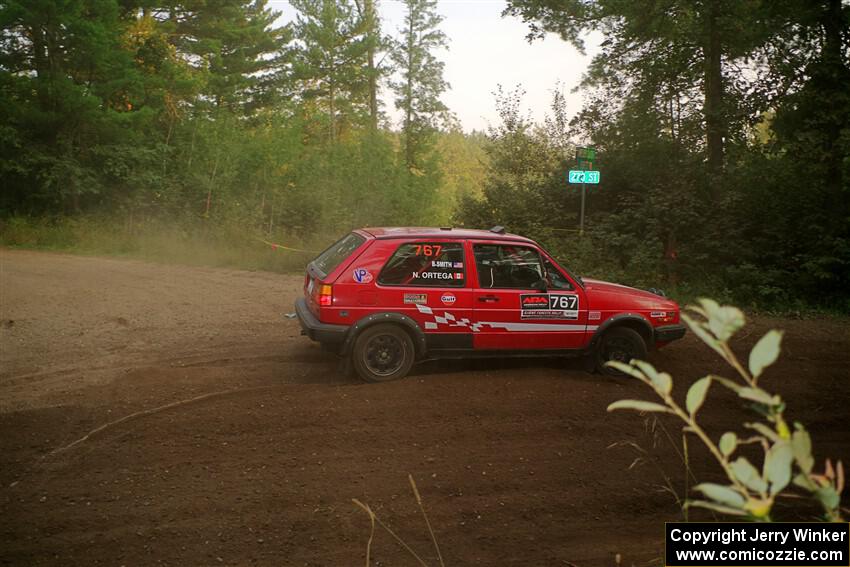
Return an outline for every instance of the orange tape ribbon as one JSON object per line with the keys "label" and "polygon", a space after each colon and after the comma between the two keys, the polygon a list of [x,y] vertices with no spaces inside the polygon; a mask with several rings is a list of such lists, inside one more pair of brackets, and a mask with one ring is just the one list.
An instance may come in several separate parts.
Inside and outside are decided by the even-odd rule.
{"label": "orange tape ribbon", "polygon": [[279,244],[268,241],[260,238],[255,239],[266,244],[270,246],[275,250],[280,249],[297,252],[308,253],[317,253],[317,251],[300,249],[289,247]]}

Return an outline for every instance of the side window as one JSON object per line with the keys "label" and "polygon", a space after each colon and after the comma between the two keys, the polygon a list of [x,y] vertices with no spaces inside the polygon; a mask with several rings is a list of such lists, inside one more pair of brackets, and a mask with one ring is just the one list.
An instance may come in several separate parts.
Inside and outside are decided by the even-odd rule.
{"label": "side window", "polygon": [[544,278],[540,255],[535,249],[516,245],[504,245],[478,244],[473,247],[480,288],[497,288],[530,289],[533,284]]}
{"label": "side window", "polygon": [[313,260],[314,265],[326,276],[334,270],[356,250],[366,240],[362,237],[355,233],[350,233],[329,247]]}
{"label": "side window", "polygon": [[378,278],[378,283],[384,285],[400,285],[438,287],[463,287],[465,283],[465,271],[462,243],[439,242],[416,242],[402,244],[385,265]]}
{"label": "side window", "polygon": [[548,278],[548,286],[550,289],[565,290],[572,290],[573,286],[571,283],[554,264],[549,259],[544,257],[543,262]]}

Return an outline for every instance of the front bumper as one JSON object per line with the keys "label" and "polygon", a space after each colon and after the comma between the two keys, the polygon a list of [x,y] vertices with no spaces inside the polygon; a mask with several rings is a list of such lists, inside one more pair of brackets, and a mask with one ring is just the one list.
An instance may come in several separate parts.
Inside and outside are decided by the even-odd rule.
{"label": "front bumper", "polygon": [[654,329],[654,338],[656,343],[666,343],[683,338],[686,332],[686,326],[679,324],[661,326]]}
{"label": "front bumper", "polygon": [[298,298],[295,303],[296,313],[302,328],[302,334],[306,335],[311,339],[320,343],[337,344],[342,343],[349,328],[347,325],[336,325],[323,323],[318,320],[309,309],[304,298]]}

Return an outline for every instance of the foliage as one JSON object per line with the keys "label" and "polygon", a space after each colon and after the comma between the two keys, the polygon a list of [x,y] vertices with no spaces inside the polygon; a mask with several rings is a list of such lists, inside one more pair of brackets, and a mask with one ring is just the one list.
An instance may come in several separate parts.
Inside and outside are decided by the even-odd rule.
{"label": "foliage", "polygon": [[439,169],[441,182],[436,197],[435,209],[436,219],[440,225],[449,224],[461,200],[467,198],[480,198],[486,175],[486,171],[489,161],[486,148],[488,142],[486,136],[477,132],[466,134],[458,127],[452,127],[448,131],[436,133],[434,147],[436,154],[440,156]]}
{"label": "foliage", "polygon": [[[154,219],[134,218],[117,219],[106,217],[85,215],[69,217],[10,217],[0,221],[0,242],[3,246],[58,251],[70,251],[81,254],[115,255],[153,261],[186,265],[213,266],[279,272],[289,272],[300,269],[314,255],[313,251],[322,249],[337,238],[338,234],[313,235],[310,240],[303,240],[297,235],[278,227],[270,234],[259,231],[248,230],[238,222],[230,221],[212,227],[197,218]],[[257,239],[258,232],[264,240],[307,251],[297,252],[274,248]]]}
{"label": "foliage", "polygon": [[394,46],[391,56],[401,77],[391,82],[391,87],[396,97],[395,105],[403,114],[402,132],[405,160],[408,168],[421,170],[430,148],[437,117],[448,109],[440,100],[440,96],[449,86],[443,78],[443,63],[436,58],[434,51],[447,46],[447,38],[438,27],[443,18],[436,11],[437,0],[405,0],[406,12],[402,37]]}
{"label": "foliage", "polygon": [[[791,486],[797,487],[819,504],[827,521],[841,521],[840,497],[845,481],[843,465],[839,460],[835,466],[827,459],[822,473],[816,472],[810,435],[801,423],[794,422],[793,432],[787,423],[785,402],[779,395],[770,393],[758,382],[766,369],[779,358],[782,331],[771,330],[758,341],[750,352],[746,368],[738,359],[729,345],[731,339],[745,324],[744,314],[735,307],[721,305],[711,299],[701,299],[698,306],[689,306],[694,316],[682,315],[691,331],[725,360],[737,373],[737,380],[711,374],[697,380],[688,390],[684,407],[673,397],[673,381],[670,375],[658,371],[646,361],[633,360],[628,364],[613,361],[607,364],[646,383],[661,400],[662,404],[637,400],[621,400],[611,404],[607,410],[627,409],[676,415],[684,424],[683,433],[694,435],[705,445],[726,476],[728,484],[704,482],[694,487],[706,500],[689,500],[685,506],[702,507],[725,514],[761,521],[771,521],[776,499],[791,490]],[[748,435],[742,436],[733,431],[724,432],[716,442],[699,422],[698,415],[713,384],[727,388],[759,416],[759,421],[743,423]],[[762,449],[762,465],[758,468],[738,450],[750,443]]]}
{"label": "foliage", "polygon": [[303,110],[312,118],[314,113],[320,113],[327,120],[327,136],[322,138],[335,141],[340,132],[350,128],[353,124],[362,123],[368,110],[368,77],[366,68],[369,43],[366,24],[349,0],[294,0],[292,4],[298,11],[295,26],[295,35],[302,45],[297,51],[293,76],[300,85],[300,96],[304,103]]}
{"label": "foliage", "polygon": [[[850,312],[850,7],[838,0],[671,3],[656,6],[607,0],[554,2],[511,0],[507,13],[529,22],[533,37],[552,30],[578,46],[589,29],[606,37],[584,80],[585,105],[572,119],[558,84],[548,117],[535,124],[523,110],[521,89],[495,93],[502,122],[485,133],[463,133],[440,99],[447,86],[439,56],[447,44],[434,0],[408,0],[405,26],[392,39],[381,32],[377,0],[293,0],[294,22],[281,26],[265,0],[183,0],[166,4],[131,0],[9,0],[0,8],[0,218],[107,218],[130,225],[155,221],[199,223],[212,233],[233,223],[261,237],[284,231],[337,233],[359,224],[456,224],[484,228],[497,224],[539,239],[574,271],[633,285],[663,287],[676,298],[705,292],[750,306],[789,310],[815,306]],[[596,146],[602,183],[587,190],[584,236],[577,235],[581,190],[564,182],[577,144]],[[403,120],[395,129],[380,111],[378,88],[390,88]]]}
{"label": "foliage", "polygon": [[[457,221],[468,226],[491,226],[499,224],[532,237],[542,235],[544,231],[565,228],[568,220],[576,216],[568,211],[573,198],[562,190],[562,173],[565,162],[563,149],[556,145],[543,129],[536,126],[523,113],[521,103],[524,93],[521,88],[507,93],[500,86],[496,93],[496,107],[502,122],[487,132],[489,143],[486,148],[488,165],[482,196],[471,194],[462,196]],[[545,203],[546,214],[541,214],[541,203]]]}
{"label": "foliage", "polygon": [[[190,233],[205,225],[205,231],[216,235],[229,226],[242,226],[245,234],[268,237],[279,232],[333,236],[354,226],[375,224],[430,224],[450,214],[445,205],[438,204],[437,189],[442,175],[438,155],[423,152],[412,172],[406,165],[394,131],[376,128],[369,92],[389,69],[373,62],[374,53],[386,47],[372,2],[301,0],[292,4],[299,11],[293,25],[273,26],[276,16],[261,0],[184,1],[176,4],[120,3],[118,0],[10,2],[0,8],[0,172],[5,190],[0,194],[0,213],[4,218],[29,218],[30,233],[41,231],[48,240],[61,232],[71,238],[66,247],[73,247],[75,230],[55,232],[53,224],[68,226],[79,215],[83,226],[95,217],[117,226],[159,223],[184,225]],[[454,203],[454,192],[470,182],[456,182],[440,194],[440,203]],[[111,243],[110,230],[95,230]],[[452,173],[455,179],[471,179],[465,172]]]}

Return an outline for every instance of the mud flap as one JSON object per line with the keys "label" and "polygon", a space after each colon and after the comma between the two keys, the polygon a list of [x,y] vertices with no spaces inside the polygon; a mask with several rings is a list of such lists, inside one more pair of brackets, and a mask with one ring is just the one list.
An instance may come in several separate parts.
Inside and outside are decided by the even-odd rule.
{"label": "mud flap", "polygon": [[346,379],[354,377],[354,371],[352,361],[350,355],[345,355],[340,358],[337,369],[338,373],[342,375]]}
{"label": "mud flap", "polygon": [[590,353],[581,356],[581,361],[582,369],[586,372],[590,374],[595,374],[599,372],[596,359],[595,351],[591,351]]}

